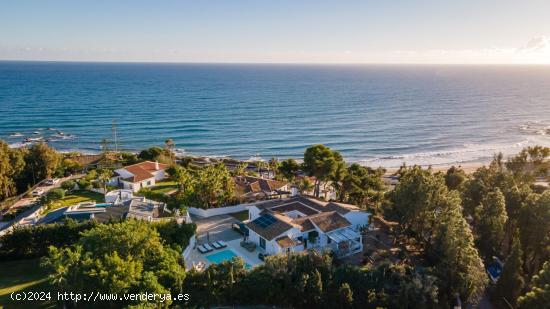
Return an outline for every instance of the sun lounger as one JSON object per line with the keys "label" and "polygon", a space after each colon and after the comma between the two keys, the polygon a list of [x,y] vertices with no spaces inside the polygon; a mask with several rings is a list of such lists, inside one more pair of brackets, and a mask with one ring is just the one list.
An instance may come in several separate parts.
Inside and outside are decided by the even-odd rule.
{"label": "sun lounger", "polygon": [[220,249],[223,247],[217,242],[212,242],[214,243],[209,244],[216,249]]}
{"label": "sun lounger", "polygon": [[203,254],[211,251],[212,250],[208,250],[202,245],[201,245],[197,247],[197,250],[201,253]]}
{"label": "sun lounger", "polygon": [[213,248],[208,244],[203,244],[203,247],[207,249],[208,251],[212,251],[215,249]]}
{"label": "sun lounger", "polygon": [[220,247],[221,248],[226,248],[227,246],[227,244],[222,240],[220,240],[216,242]]}

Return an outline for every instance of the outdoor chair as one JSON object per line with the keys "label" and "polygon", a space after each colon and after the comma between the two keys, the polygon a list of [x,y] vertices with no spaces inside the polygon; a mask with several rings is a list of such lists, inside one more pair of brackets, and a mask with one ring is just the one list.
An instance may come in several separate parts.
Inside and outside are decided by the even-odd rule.
{"label": "outdoor chair", "polygon": [[220,240],[216,242],[218,246],[219,244],[220,248],[226,248],[227,246],[227,244],[222,240]]}
{"label": "outdoor chair", "polygon": [[201,245],[197,247],[198,251],[203,254],[206,253],[213,251],[214,250],[210,247],[208,246],[207,248],[205,245]]}

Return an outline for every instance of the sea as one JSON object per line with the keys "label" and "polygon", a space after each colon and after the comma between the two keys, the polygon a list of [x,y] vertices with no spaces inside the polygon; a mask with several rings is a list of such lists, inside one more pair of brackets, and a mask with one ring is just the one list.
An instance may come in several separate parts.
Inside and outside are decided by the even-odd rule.
{"label": "sea", "polygon": [[477,162],[488,162],[497,152],[509,156],[527,146],[538,145],[550,146],[550,66],[453,66],[431,65],[309,65],[287,64],[204,64],[28,62],[2,61],[0,65],[0,137],[13,147],[21,147],[43,139],[60,151],[99,152],[105,139],[113,149],[115,132],[119,149],[137,151],[152,146],[163,146],[166,139],[173,139],[179,154],[241,159],[258,158],[301,158],[305,149],[313,144],[324,144],[340,152],[346,160],[370,166],[397,167],[404,163],[436,166],[459,165]]}

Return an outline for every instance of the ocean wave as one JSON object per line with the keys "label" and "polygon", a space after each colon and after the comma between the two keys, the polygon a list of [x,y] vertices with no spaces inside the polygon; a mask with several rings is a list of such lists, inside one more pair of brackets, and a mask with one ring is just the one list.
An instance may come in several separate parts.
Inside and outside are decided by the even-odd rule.
{"label": "ocean wave", "polygon": [[380,166],[388,168],[393,168],[401,166],[404,163],[408,165],[435,166],[442,166],[457,165],[469,163],[486,163],[490,161],[496,153],[501,153],[506,157],[514,155],[526,146],[541,145],[550,146],[550,141],[543,141],[532,138],[528,138],[514,143],[506,144],[466,144],[462,147],[439,151],[413,153],[401,155],[395,155],[379,156],[372,158],[358,160],[360,164],[371,166]]}
{"label": "ocean wave", "polygon": [[530,121],[520,125],[519,128],[520,132],[530,135],[549,136],[550,136],[550,125],[547,124],[540,121]]}

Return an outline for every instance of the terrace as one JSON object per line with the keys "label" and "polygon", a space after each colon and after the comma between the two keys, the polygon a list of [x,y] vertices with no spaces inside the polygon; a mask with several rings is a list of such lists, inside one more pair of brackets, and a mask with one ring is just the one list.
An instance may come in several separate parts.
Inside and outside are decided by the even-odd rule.
{"label": "terrace", "polygon": [[[221,263],[222,261],[229,260],[234,257],[241,257],[247,266],[248,267],[253,267],[263,263],[258,257],[258,250],[251,252],[240,246],[241,238],[224,242],[228,247],[217,249],[211,246],[214,250],[204,253],[199,252],[198,248],[194,248],[187,259],[185,260],[186,268],[190,269],[199,265],[203,265],[207,267],[213,264]],[[213,243],[214,241],[209,242]]]}
{"label": "terrace", "polygon": [[[233,224],[242,223],[237,219],[230,215],[221,215],[208,218],[200,218],[194,217],[193,220],[197,225],[197,241],[195,246],[191,251],[189,255],[185,260],[186,267],[189,269],[197,265],[202,265],[206,267],[214,263],[218,263],[226,259],[236,256],[240,257],[251,267],[263,263],[258,258],[259,248],[251,252],[241,246],[240,243],[243,240],[244,236],[231,228]],[[199,252],[198,247],[204,244],[210,244],[222,240],[228,247],[217,249],[210,245],[214,250],[204,253]]]}

